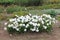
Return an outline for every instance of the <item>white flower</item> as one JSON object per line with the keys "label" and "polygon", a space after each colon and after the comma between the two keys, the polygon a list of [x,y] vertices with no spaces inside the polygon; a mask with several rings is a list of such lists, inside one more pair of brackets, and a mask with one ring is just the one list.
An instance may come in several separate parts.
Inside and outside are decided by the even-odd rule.
{"label": "white flower", "polygon": [[47,23],[49,20],[46,20]]}
{"label": "white flower", "polygon": [[24,23],[24,20],[20,21],[23,23]]}
{"label": "white flower", "polygon": [[47,26],[43,26],[44,29],[47,29]]}
{"label": "white flower", "polygon": [[33,24],[33,22],[29,22],[29,24]]}
{"label": "white flower", "polygon": [[25,24],[20,24],[20,26],[25,26]]}
{"label": "white flower", "polygon": [[41,21],[42,21],[42,20],[41,16],[38,20]]}
{"label": "white flower", "polygon": [[37,19],[38,19],[38,16],[37,15],[33,15],[32,18]]}
{"label": "white flower", "polygon": [[3,25],[7,25],[8,23],[7,22]]}
{"label": "white flower", "polygon": [[43,14],[44,17],[46,14]]}
{"label": "white flower", "polygon": [[45,18],[41,18],[44,20],[45,20]]}
{"label": "white flower", "polygon": [[13,22],[14,26],[18,27],[18,22]]}
{"label": "white flower", "polygon": [[25,22],[28,22],[30,20],[26,19]]}
{"label": "white flower", "polygon": [[34,25],[36,28],[37,24],[38,23],[33,23],[33,27]]}
{"label": "white flower", "polygon": [[38,28],[36,31],[37,32],[39,32]]}
{"label": "white flower", "polygon": [[54,17],[52,22],[54,23],[57,22]]}
{"label": "white flower", "polygon": [[42,19],[41,23],[44,24],[44,21]]}
{"label": "white flower", "polygon": [[18,22],[20,22],[20,19],[17,19]]}
{"label": "white flower", "polygon": [[10,22],[16,21],[16,18],[12,19],[9,19]]}
{"label": "white flower", "polygon": [[4,30],[7,30],[6,26],[5,28],[4,26]]}
{"label": "white flower", "polygon": [[24,16],[20,16],[22,17],[19,17],[19,19],[24,19]]}
{"label": "white flower", "polygon": [[20,24],[21,27],[23,24]]}
{"label": "white flower", "polygon": [[18,28],[14,26],[11,28],[15,29]]}
{"label": "white flower", "polygon": [[31,20],[34,22],[38,22],[39,21],[35,19]]}
{"label": "white flower", "polygon": [[25,24],[22,25],[25,26]]}
{"label": "white flower", "polygon": [[49,23],[46,24],[49,25]]}
{"label": "white flower", "polygon": [[18,17],[20,16],[16,15],[14,16]]}
{"label": "white flower", "polygon": [[28,24],[24,27],[28,28],[29,26],[29,24]]}
{"label": "white flower", "polygon": [[37,27],[36,32],[39,32],[39,29]]}
{"label": "white flower", "polygon": [[30,16],[31,16],[30,12],[29,15]]}
{"label": "white flower", "polygon": [[52,19],[55,20],[55,18]]}
{"label": "white flower", "polygon": [[14,25],[13,24],[9,24],[8,27],[13,27]]}
{"label": "white flower", "polygon": [[51,19],[51,16],[49,15],[46,16]]}
{"label": "white flower", "polygon": [[25,18],[29,19],[31,17],[28,15],[26,15]]}
{"label": "white flower", "polygon": [[24,29],[25,33],[27,30],[28,29]]}
{"label": "white flower", "polygon": [[51,21],[49,21],[50,26],[51,25]]}
{"label": "white flower", "polygon": [[38,26],[40,26],[39,22],[37,25]]}
{"label": "white flower", "polygon": [[34,28],[33,30],[32,28],[29,30],[33,31],[37,30]]}
{"label": "white flower", "polygon": [[19,31],[19,28],[16,28],[17,31]]}

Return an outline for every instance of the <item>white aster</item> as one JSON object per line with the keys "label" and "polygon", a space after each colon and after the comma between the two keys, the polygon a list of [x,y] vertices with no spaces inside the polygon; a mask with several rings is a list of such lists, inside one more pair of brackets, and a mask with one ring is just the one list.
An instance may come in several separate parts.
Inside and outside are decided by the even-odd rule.
{"label": "white aster", "polygon": [[27,30],[28,29],[24,29],[25,33]]}
{"label": "white aster", "polygon": [[7,30],[6,26],[5,28],[4,26],[4,30]]}
{"label": "white aster", "polygon": [[38,26],[40,26],[39,22],[37,25]]}
{"label": "white aster", "polygon": [[29,24],[28,24],[24,27],[28,28],[29,26]]}
{"label": "white aster", "polygon": [[49,23],[46,24],[49,25]]}
{"label": "white aster", "polygon": [[47,29],[47,26],[43,26],[44,29]]}
{"label": "white aster", "polygon": [[17,19],[18,22],[20,22],[20,19]]}
{"label": "white aster", "polygon": [[33,31],[37,30],[34,28],[33,30],[32,28],[29,30]]}
{"label": "white aster", "polygon": [[15,25],[11,24],[8,24],[8,27],[13,27]]}
{"label": "white aster", "polygon": [[36,31],[37,32],[39,32],[38,28]]}
{"label": "white aster", "polygon": [[18,17],[20,16],[16,15],[14,16]]}
{"label": "white aster", "polygon": [[19,28],[16,28],[17,31],[19,31]]}
{"label": "white aster", "polygon": [[33,26],[36,27],[37,25],[37,23],[33,23]]}
{"label": "white aster", "polygon": [[41,23],[44,24],[44,21],[42,19]]}
{"label": "white aster", "polygon": [[7,25],[8,23],[7,22],[3,25]]}

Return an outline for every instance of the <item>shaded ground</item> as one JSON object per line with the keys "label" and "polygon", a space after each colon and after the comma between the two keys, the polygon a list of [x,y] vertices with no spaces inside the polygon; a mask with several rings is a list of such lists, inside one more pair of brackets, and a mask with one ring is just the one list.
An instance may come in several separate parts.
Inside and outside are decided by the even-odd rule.
{"label": "shaded ground", "polygon": [[10,36],[8,33],[9,32],[4,31],[3,27],[4,29],[4,25],[2,25],[6,22],[5,21],[1,21],[0,24],[0,40],[60,40],[60,30],[59,26],[60,22],[59,21],[54,25],[53,30],[52,32],[48,34],[49,33],[24,33],[17,35]]}

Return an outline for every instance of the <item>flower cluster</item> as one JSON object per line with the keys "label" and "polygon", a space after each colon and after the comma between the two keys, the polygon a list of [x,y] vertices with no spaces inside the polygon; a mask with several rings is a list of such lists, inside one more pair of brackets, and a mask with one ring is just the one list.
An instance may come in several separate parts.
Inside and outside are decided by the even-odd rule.
{"label": "flower cluster", "polygon": [[52,27],[52,24],[55,23],[55,18],[53,18],[49,15],[44,14],[40,16],[36,15],[34,15],[28,14],[30,15],[20,16],[15,15],[16,17],[8,20],[10,21],[9,22],[4,24],[8,27],[3,28],[6,30],[11,33],[16,32],[24,32],[31,31],[36,32],[47,31],[51,31]]}

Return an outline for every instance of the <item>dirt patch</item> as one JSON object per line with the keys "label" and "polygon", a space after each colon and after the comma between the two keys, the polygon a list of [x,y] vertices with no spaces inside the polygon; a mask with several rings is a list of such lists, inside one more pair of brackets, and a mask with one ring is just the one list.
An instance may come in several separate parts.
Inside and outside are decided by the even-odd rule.
{"label": "dirt patch", "polygon": [[3,27],[4,29],[4,25],[2,25],[6,22],[5,21],[1,21],[0,24],[0,40],[60,40],[60,27],[59,29],[60,22],[59,21],[54,25],[53,30],[52,32],[48,34],[49,33],[23,33],[18,35],[14,35],[10,36],[10,33],[9,35],[7,31],[4,31]]}

